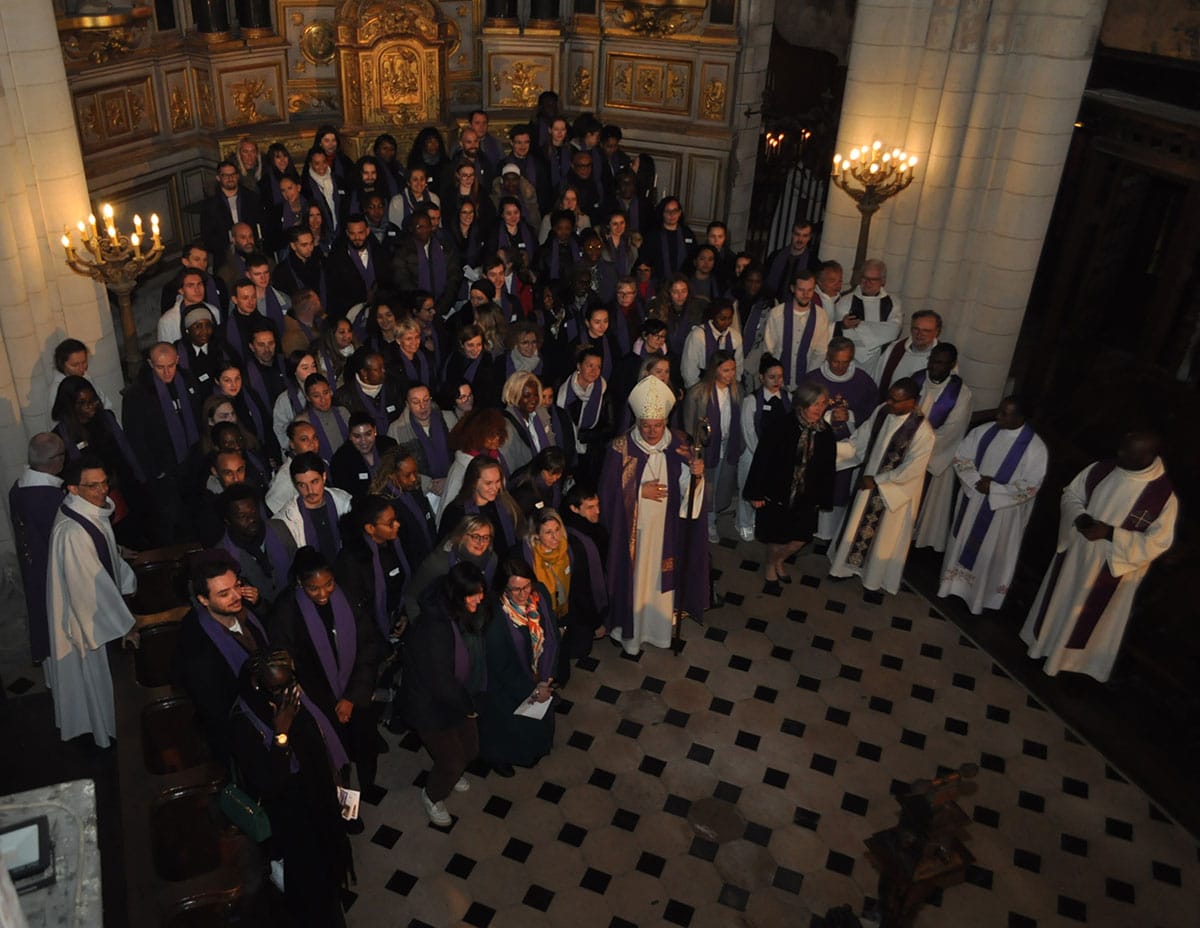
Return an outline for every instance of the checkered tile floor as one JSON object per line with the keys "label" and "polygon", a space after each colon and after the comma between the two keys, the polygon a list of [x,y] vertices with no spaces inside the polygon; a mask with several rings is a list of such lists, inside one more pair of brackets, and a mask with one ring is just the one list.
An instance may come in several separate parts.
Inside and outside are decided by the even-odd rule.
{"label": "checkered tile floor", "polygon": [[1144,928],[1195,925],[1200,877],[1197,844],[919,596],[865,594],[856,580],[826,580],[824,557],[801,556],[780,596],[764,595],[757,546],[725,542],[713,551],[727,605],[706,615],[706,629],[689,624],[682,656],[650,648],[636,661],[604,642],[577,669],[560,699],[556,749],[537,766],[510,779],[468,774],[472,789],[446,800],[455,822],[446,830],[429,826],[416,796],[429,762],[413,736],[391,737],[392,751],[380,759],[383,793],[362,808],[367,830],[354,841],[359,882],[347,915],[351,925],[625,928],[632,926],[809,926],[810,915],[847,902],[858,911],[875,892],[876,874],[864,856],[863,838],[896,822],[890,787],[972,760],[982,769],[960,804],[972,819],[967,843],[976,858],[965,884],[946,891],[919,916],[922,928],[1093,924]]}

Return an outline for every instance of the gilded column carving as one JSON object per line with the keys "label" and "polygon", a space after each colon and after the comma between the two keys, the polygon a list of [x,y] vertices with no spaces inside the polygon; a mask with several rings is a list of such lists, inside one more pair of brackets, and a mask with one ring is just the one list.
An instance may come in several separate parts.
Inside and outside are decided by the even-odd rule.
{"label": "gilded column carving", "polygon": [[592,100],[592,75],[589,69],[581,65],[576,68],[570,91],[570,104],[578,107],[590,107]]}

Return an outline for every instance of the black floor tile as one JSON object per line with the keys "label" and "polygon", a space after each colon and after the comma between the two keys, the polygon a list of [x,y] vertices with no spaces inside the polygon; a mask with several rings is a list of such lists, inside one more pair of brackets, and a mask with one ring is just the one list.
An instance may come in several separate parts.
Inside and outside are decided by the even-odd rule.
{"label": "black floor tile", "polygon": [[640,857],[635,867],[636,870],[657,879],[661,876],[666,863],[665,859],[649,852],[642,852]]}
{"label": "black floor tile", "polygon": [[855,864],[855,858],[849,856],[836,851],[831,850],[828,855],[825,866],[826,869],[848,876],[852,874]]}
{"label": "black floor tile", "polygon": [[687,754],[687,759],[706,765],[710,763],[714,754],[713,749],[701,744],[693,743]]}
{"label": "black floor tile", "polygon": [[597,869],[588,867],[579,884],[581,887],[600,894],[605,893],[611,880],[611,875]]}
{"label": "black floor tile", "polygon": [[988,720],[994,721],[1005,724],[1010,722],[1011,715],[1008,709],[989,704],[986,709],[986,716]]}
{"label": "black floor tile", "polygon": [[730,907],[737,911],[745,911],[750,895],[749,891],[736,886],[732,884],[724,884],[718,898],[718,903]]}
{"label": "black floor tile", "polygon": [[804,879],[803,874],[781,866],[777,868],[772,883],[773,886],[784,891],[792,894],[799,895]]}
{"label": "black floor tile", "polygon": [[950,733],[962,736],[967,736],[969,729],[969,724],[964,720],[950,717],[946,717],[944,725],[944,729]]}
{"label": "black floor tile", "polygon": [[1113,878],[1106,878],[1105,885],[1105,892],[1108,897],[1120,902],[1131,904],[1135,904],[1135,890],[1134,886],[1126,882]]}
{"label": "black floor tile", "polygon": [[636,740],[640,735],[643,729],[643,725],[624,718],[619,723],[616,730],[616,734]]}
{"label": "black floor tile", "polygon": [[402,870],[396,869],[385,885],[385,889],[406,897],[416,885],[418,878],[415,876]]}
{"label": "black floor tile", "polygon": [[588,783],[601,789],[610,791],[617,777],[613,772],[600,768],[595,768],[589,778]]}
{"label": "black floor tile", "polygon": [[807,611],[791,608],[786,611],[786,616],[790,621],[802,624],[807,621]]}
{"label": "black floor tile", "polygon": [[786,772],[775,768],[768,767],[764,773],[763,782],[771,786],[781,789],[785,788],[790,775]]}
{"label": "black floor tile", "polygon": [[753,698],[769,703],[774,703],[778,696],[778,690],[769,687],[758,685],[753,695]]}
{"label": "black floor tile", "polygon": [[1030,811],[1041,813],[1045,812],[1045,801],[1043,796],[1027,791],[1021,790],[1018,794],[1018,804],[1020,807]]}
{"label": "black floor tile", "polygon": [[536,795],[538,798],[553,804],[557,804],[565,793],[565,789],[561,786],[546,780],[539,789]]}
{"label": "black floor tile", "polygon": [[965,878],[967,882],[984,889],[991,889],[993,882],[993,872],[989,869],[972,864],[967,866]]}
{"label": "black floor tile", "polygon": [[761,737],[756,734],[742,730],[739,730],[735,738],[735,745],[751,751],[757,751],[761,742]]}
{"label": "black floor tile", "polygon": [[523,904],[539,911],[545,912],[549,907],[555,895],[551,890],[533,883],[528,889],[523,899]]}
{"label": "black floor tile", "polygon": [[869,806],[869,801],[864,797],[848,792],[843,794],[841,805],[843,810],[859,816],[865,816]]}
{"label": "black floor tile", "polygon": [[670,899],[664,908],[663,915],[664,922],[685,927],[691,924],[695,909],[691,906],[674,899]]}
{"label": "black floor tile", "polygon": [[875,696],[871,696],[868,705],[871,710],[890,715],[893,710],[893,702],[886,698]]}
{"label": "black floor tile", "polygon": [[906,728],[902,730],[901,743],[919,750],[924,750],[926,740],[926,736],[922,733]]}
{"label": "black floor tile", "polygon": [[520,863],[524,863],[534,847],[530,844],[515,838],[510,838],[502,852],[502,856]]}
{"label": "black floor tile", "polygon": [[1062,782],[1062,788],[1064,793],[1081,798],[1087,799],[1089,795],[1089,786],[1086,782],[1070,777],[1064,776]]}
{"label": "black floor tile", "polygon": [[1108,835],[1124,840],[1129,841],[1133,841],[1133,827],[1130,823],[1117,819],[1107,817],[1105,820],[1105,830]]}
{"label": "black floor tile", "polygon": [[584,751],[588,750],[594,741],[594,737],[586,732],[579,730],[575,730],[567,739],[566,744],[571,747]]}
{"label": "black floor tile", "polygon": [[863,669],[852,665],[843,664],[839,669],[839,677],[854,682],[861,682],[863,675]]}
{"label": "black floor tile", "polygon": [[801,674],[798,679],[797,685],[799,688],[813,692],[818,692],[820,688],[821,684],[820,680]]}
{"label": "black floor tile", "polygon": [[493,795],[488,800],[484,806],[483,811],[498,818],[502,819],[506,817],[512,807],[512,802],[500,796]]}
{"label": "black floor tile", "polygon": [[742,789],[740,786],[726,781],[719,781],[713,792],[714,798],[720,799],[728,802],[735,805],[741,796]]}
{"label": "black floor tile", "polygon": [[789,663],[794,655],[794,650],[783,647],[777,646],[772,648],[770,656],[775,659]]}
{"label": "black floor tile", "polygon": [[402,835],[401,831],[386,825],[380,825],[371,838],[372,843],[391,850]]}
{"label": "black floor tile", "polygon": [[716,713],[727,716],[731,715],[734,708],[734,703],[730,700],[719,697],[713,697],[710,703],[709,710]]}
{"label": "black floor tile", "polygon": [[752,822],[748,822],[743,835],[744,839],[762,847],[767,847],[770,841],[773,830],[766,826],[759,823]]}
{"label": "black floor tile", "polygon": [[654,693],[660,694],[665,686],[665,681],[651,676],[646,676],[641,683],[641,689]]}
{"label": "black floor tile", "polygon": [[605,685],[601,685],[597,690],[594,698],[602,702],[610,704],[615,704],[618,700],[620,696],[620,691]]}
{"label": "black floor tile", "polygon": [[1152,875],[1154,879],[1180,888],[1182,884],[1182,875],[1179,868],[1159,861],[1152,861]]}
{"label": "black floor tile", "polygon": [[1084,902],[1064,895],[1059,895],[1057,908],[1058,914],[1066,918],[1082,922],[1087,922],[1087,907]]}
{"label": "black floor tile", "polygon": [[838,762],[834,759],[818,753],[813,756],[810,766],[810,768],[831,776],[835,773]]}
{"label": "black floor tile", "polygon": [[464,880],[468,879],[477,862],[471,858],[456,853],[450,859],[444,868],[445,872]]}
{"label": "black floor tile", "polygon": [[765,632],[768,627],[768,623],[762,619],[753,617],[748,619],[745,626],[747,630],[760,633]]}
{"label": "black floor tile", "polygon": [[846,609],[846,605],[844,602],[833,600],[828,600],[825,605],[826,611],[838,614],[843,614]]}
{"label": "black floor tile", "polygon": [[821,813],[802,807],[798,806],[794,813],[793,820],[794,824],[812,831],[816,830],[821,817]]}
{"label": "black floor tile", "polygon": [[697,836],[693,840],[688,852],[692,856],[710,862],[714,860],[720,848],[719,844],[701,837]]}
{"label": "black floor tile", "polygon": [[685,674],[686,678],[702,683],[706,682],[709,676],[709,671],[704,668],[693,665],[688,668]]}
{"label": "black floor tile", "polygon": [[1022,869],[1035,873],[1040,873],[1042,860],[1039,854],[1019,848],[1015,848],[1013,856],[1013,864]]}
{"label": "black floor tile", "polygon": [[891,619],[891,627],[895,629],[907,632],[912,630],[913,624],[912,620],[904,617],[896,616]]}
{"label": "black floor tile", "polygon": [[577,825],[568,822],[563,825],[557,836],[557,840],[574,847],[580,847],[587,836],[587,830]]}
{"label": "black floor tile", "polygon": [[811,646],[815,649],[830,652],[832,651],[835,643],[832,639],[825,636],[815,635],[811,642]]}
{"label": "black floor tile", "polygon": [[803,737],[806,727],[804,723],[794,719],[785,718],[781,725],[780,730],[785,734],[796,737]]}
{"label": "black floor tile", "polygon": [[728,666],[733,669],[743,672],[749,672],[752,666],[752,659],[736,654],[731,656],[728,662]]}
{"label": "black floor tile", "polygon": [[488,928],[496,913],[495,910],[479,902],[472,902],[462,920],[474,928]]}
{"label": "black floor tile", "polygon": [[952,685],[969,691],[973,691],[976,685],[976,681],[974,677],[966,674],[959,673],[955,673],[952,678]]}
{"label": "black floor tile", "polygon": [[923,643],[920,649],[921,656],[935,660],[941,660],[943,655],[943,649],[939,646]]}
{"label": "black floor tile", "polygon": [[1046,760],[1048,756],[1048,749],[1046,745],[1029,739],[1023,739],[1022,753],[1027,756],[1037,759]]}
{"label": "black floor tile", "polygon": [[636,813],[629,810],[618,808],[614,814],[611,824],[619,829],[630,832],[635,831],[641,817]]}
{"label": "black floor tile", "polygon": [[996,810],[980,805],[976,805],[973,811],[973,820],[978,823],[993,828],[999,828],[1000,816]]}
{"label": "black floor tile", "polygon": [[882,749],[877,745],[864,741],[860,741],[856,749],[856,755],[873,762],[878,762],[882,754]]}
{"label": "black floor tile", "polygon": [[1060,849],[1065,852],[1084,857],[1088,857],[1088,843],[1086,839],[1080,838],[1063,832],[1060,836]]}
{"label": "black floor tile", "polygon": [[827,721],[842,726],[848,726],[851,717],[848,711],[832,706],[827,709],[825,717]]}
{"label": "black floor tile", "polygon": [[674,794],[669,794],[664,804],[663,811],[676,816],[686,818],[690,810],[692,804],[691,800],[685,798]]}
{"label": "black floor tile", "polygon": [[690,718],[689,714],[675,709],[669,709],[664,718],[664,722],[671,725],[682,728],[686,726]]}
{"label": "black floor tile", "polygon": [[728,634],[726,630],[714,626],[710,626],[705,630],[704,637],[715,642],[722,643],[726,640]]}
{"label": "black floor tile", "polygon": [[935,689],[919,684],[913,684],[910,691],[910,695],[915,699],[929,703],[934,701],[936,693]]}
{"label": "black floor tile", "polygon": [[647,773],[653,776],[657,777],[661,776],[666,766],[666,762],[650,755],[645,755],[638,768],[642,772]]}
{"label": "black floor tile", "polygon": [[851,637],[855,639],[870,642],[873,638],[873,632],[869,629],[858,626],[854,626],[851,631]]}
{"label": "black floor tile", "polygon": [[1006,763],[1004,758],[983,751],[980,758],[980,766],[985,769],[998,773],[1003,774],[1006,768]]}
{"label": "black floor tile", "polygon": [[880,660],[880,665],[886,669],[900,671],[903,666],[903,659],[897,656],[885,653]]}

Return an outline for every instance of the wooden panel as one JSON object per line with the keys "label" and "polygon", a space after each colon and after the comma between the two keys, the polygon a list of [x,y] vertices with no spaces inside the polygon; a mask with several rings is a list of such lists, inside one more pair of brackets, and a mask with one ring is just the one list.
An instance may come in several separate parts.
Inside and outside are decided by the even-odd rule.
{"label": "wooden panel", "polygon": [[699,155],[691,152],[687,159],[682,198],[690,219],[693,223],[699,220],[709,221],[715,217],[724,217],[723,201],[724,197],[723,181],[725,160],[722,156]]}
{"label": "wooden panel", "polygon": [[74,93],[74,108],[84,154],[96,153],[116,146],[151,138],[159,133],[155,101],[150,75],[130,81],[101,85]]}

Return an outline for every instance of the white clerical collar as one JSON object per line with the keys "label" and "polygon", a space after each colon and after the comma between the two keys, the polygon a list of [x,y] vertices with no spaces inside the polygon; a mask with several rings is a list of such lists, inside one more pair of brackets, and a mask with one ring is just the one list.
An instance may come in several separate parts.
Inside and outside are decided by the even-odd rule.
{"label": "white clerical collar", "polygon": [[373,385],[367,385],[356,373],[355,378],[359,387],[363,393],[372,398],[376,398],[383,388],[383,384]]}
{"label": "white clerical collar", "polygon": [[635,444],[644,452],[648,454],[665,451],[669,445],[671,440],[671,434],[669,430],[664,430],[663,435],[658,442],[652,445],[645,440],[636,426],[631,431],[631,436]]}
{"label": "white clerical collar", "polygon": [[25,469],[18,480],[17,487],[22,488],[44,486],[48,487],[61,488],[63,484],[61,477],[33,469],[27,465]]}
{"label": "white clerical collar", "polygon": [[1157,478],[1163,474],[1164,468],[1160,457],[1156,457],[1153,463],[1146,468],[1136,471],[1126,470],[1118,467],[1122,476],[1131,479],[1141,481],[1149,481]]}
{"label": "white clerical collar", "polygon": [[910,336],[905,343],[905,352],[912,354],[922,356],[928,355],[939,343],[936,338],[929,347],[925,349],[918,349],[913,346],[912,339]]}
{"label": "white clerical collar", "polygon": [[115,510],[115,505],[111,499],[106,496],[104,506],[98,507],[80,496],[68,493],[65,499],[65,503],[68,507],[98,523],[105,519],[109,519]]}
{"label": "white clerical collar", "polygon": [[855,361],[851,361],[849,367],[844,375],[838,375],[832,372],[827,362],[823,362],[820,368],[821,375],[828,380],[832,382],[841,383],[847,382],[853,378],[857,370],[857,365]]}
{"label": "white clerical collar", "polygon": [[864,295],[861,289],[861,285],[855,287],[853,294],[855,296],[862,300],[882,299],[888,295],[885,288],[881,287],[878,294],[871,296]]}
{"label": "white clerical collar", "polygon": [[830,294],[826,293],[818,287],[816,292],[821,298],[823,304],[827,303],[829,306],[833,306],[839,298],[840,294]]}

